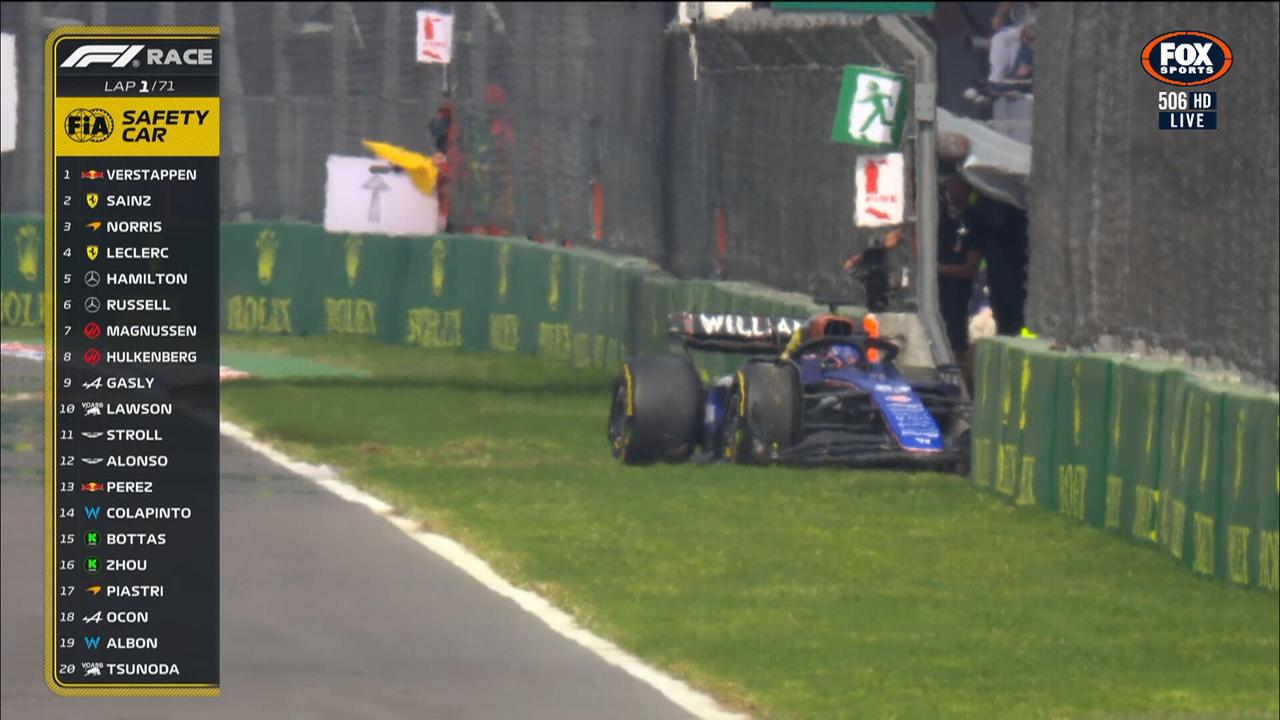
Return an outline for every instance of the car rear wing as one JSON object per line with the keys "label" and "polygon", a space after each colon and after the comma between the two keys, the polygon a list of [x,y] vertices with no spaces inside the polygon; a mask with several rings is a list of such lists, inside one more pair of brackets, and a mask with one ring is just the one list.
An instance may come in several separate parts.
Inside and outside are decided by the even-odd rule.
{"label": "car rear wing", "polygon": [[669,314],[668,338],[673,342],[679,342],[684,348],[717,352],[751,354],[770,354],[779,353],[786,347],[794,332],[806,323],[805,319],[789,317],[720,313],[680,312]]}

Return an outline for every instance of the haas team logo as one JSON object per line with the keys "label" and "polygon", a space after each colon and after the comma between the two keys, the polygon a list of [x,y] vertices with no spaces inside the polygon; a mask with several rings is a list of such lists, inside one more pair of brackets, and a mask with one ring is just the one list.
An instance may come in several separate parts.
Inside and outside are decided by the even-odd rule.
{"label": "haas team logo", "polygon": [[1166,84],[1183,87],[1208,84],[1222,77],[1231,67],[1233,59],[1229,46],[1221,39],[1208,33],[1196,31],[1175,31],[1158,36],[1145,45],[1141,54],[1141,63],[1144,70],[1152,77]]}

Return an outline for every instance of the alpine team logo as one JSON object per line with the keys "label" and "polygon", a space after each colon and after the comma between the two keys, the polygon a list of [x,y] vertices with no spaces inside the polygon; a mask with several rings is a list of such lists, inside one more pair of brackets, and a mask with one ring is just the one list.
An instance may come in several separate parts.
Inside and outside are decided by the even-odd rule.
{"label": "alpine team logo", "polygon": [[1163,34],[1150,41],[1142,50],[1141,61],[1143,69],[1152,77],[1167,84],[1183,87],[1208,84],[1222,77],[1231,67],[1233,59],[1229,46],[1221,39],[1208,33],[1196,31],[1177,31]]}
{"label": "alpine team logo", "polygon": [[126,66],[142,52],[144,45],[137,44],[129,45],[85,45],[78,48],[61,64],[61,68],[85,68],[97,64],[108,65],[114,68],[121,68]]}

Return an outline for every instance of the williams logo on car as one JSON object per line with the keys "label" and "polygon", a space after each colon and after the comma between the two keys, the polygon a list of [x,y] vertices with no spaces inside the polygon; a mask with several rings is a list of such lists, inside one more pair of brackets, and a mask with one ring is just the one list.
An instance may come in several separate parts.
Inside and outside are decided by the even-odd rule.
{"label": "williams logo on car", "polygon": [[1183,30],[1163,34],[1149,41],[1141,52],[1141,63],[1144,70],[1152,77],[1166,84],[1183,87],[1203,85],[1213,82],[1227,73],[1233,62],[1231,48],[1221,39],[1206,32]]}

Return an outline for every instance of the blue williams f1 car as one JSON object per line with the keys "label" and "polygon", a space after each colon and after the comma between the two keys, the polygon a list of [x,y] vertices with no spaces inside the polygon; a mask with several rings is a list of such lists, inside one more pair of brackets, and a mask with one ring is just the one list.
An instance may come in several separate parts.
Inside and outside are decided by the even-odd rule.
{"label": "blue williams f1 car", "polygon": [[[926,380],[908,380],[893,366],[900,347],[879,337],[872,315],[861,324],[838,315],[817,315],[809,319],[678,312],[670,316],[669,336],[687,351],[682,354],[633,357],[624,363],[614,384],[608,431],[613,457],[627,464],[687,460],[692,456],[740,463],[769,464],[931,467],[956,471],[967,466],[969,405],[956,372],[943,373]],[[690,349],[751,355],[737,371],[705,388],[688,354]]]}

